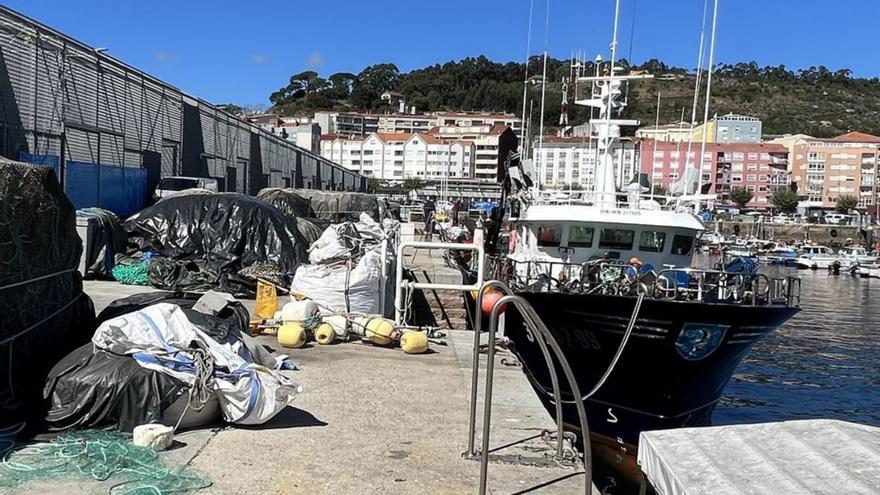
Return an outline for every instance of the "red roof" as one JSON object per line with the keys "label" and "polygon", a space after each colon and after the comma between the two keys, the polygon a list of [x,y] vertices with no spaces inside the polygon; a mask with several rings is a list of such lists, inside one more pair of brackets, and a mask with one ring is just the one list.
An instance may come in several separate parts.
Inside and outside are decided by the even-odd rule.
{"label": "red roof", "polygon": [[406,141],[413,135],[410,133],[376,133],[378,137],[382,140],[386,142],[395,141]]}
{"label": "red roof", "polygon": [[880,137],[856,131],[853,131],[830,139],[830,141],[854,143],[863,143],[880,144]]}

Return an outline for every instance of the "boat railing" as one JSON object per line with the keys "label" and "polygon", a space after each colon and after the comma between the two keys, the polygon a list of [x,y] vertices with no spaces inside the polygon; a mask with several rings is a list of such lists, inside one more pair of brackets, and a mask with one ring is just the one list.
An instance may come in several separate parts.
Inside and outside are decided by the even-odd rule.
{"label": "boat railing", "polygon": [[[488,476],[488,466],[490,451],[491,413],[495,357],[495,338],[497,333],[500,313],[509,305],[514,306],[521,315],[527,331],[534,339],[541,351],[549,372],[554,393],[555,415],[557,434],[557,460],[563,460],[564,438],[562,399],[558,369],[562,370],[577,410],[584,452],[584,494],[590,495],[594,492],[592,480],[592,457],[588,423],[584,401],[572,369],[559,344],[529,302],[521,296],[515,295],[510,287],[500,280],[492,280],[484,283],[477,294],[474,319],[475,325],[474,334],[471,391],[467,450],[462,456],[473,459],[480,458],[480,478],[478,493],[483,495],[487,494]],[[504,293],[494,304],[489,319],[487,359],[482,427],[481,448],[477,450],[475,444],[477,407],[480,360],[479,356],[482,319],[480,315],[483,297],[488,289],[497,289]]]}
{"label": "boat railing", "polygon": [[[655,209],[673,211],[692,210],[694,204],[704,201],[716,199],[716,195],[658,195],[647,193],[640,193],[634,196],[626,192],[614,192],[614,202],[610,206],[621,209]],[[532,204],[549,205],[595,205],[606,202],[609,193],[587,190],[542,189],[531,193],[531,200]],[[637,202],[632,202],[637,196]]]}
{"label": "boat railing", "polygon": [[531,292],[551,292],[629,296],[645,294],[647,298],[710,303],[746,304],[756,306],[775,306],[797,307],[800,303],[801,286],[799,277],[770,277],[764,274],[748,272],[737,272],[714,269],[682,268],[666,268],[656,271],[648,266],[637,267],[618,260],[592,260],[581,264],[561,261],[530,260],[520,261],[506,258],[500,268],[500,278],[518,291]]}

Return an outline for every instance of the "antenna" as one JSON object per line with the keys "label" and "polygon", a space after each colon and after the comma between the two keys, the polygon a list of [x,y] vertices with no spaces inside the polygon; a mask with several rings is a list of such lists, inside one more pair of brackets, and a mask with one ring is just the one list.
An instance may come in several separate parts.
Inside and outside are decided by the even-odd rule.
{"label": "antenna", "polygon": [[523,87],[523,105],[521,117],[522,118],[521,129],[521,137],[520,142],[523,147],[522,159],[528,158],[525,152],[527,147],[525,141],[527,134],[525,129],[526,127],[526,114],[528,95],[529,75],[529,67],[531,43],[533,20],[534,0],[530,0],[529,21],[525,62],[525,73]]}
{"label": "antenna", "polygon": [[547,0],[546,4],[545,23],[545,34],[543,60],[542,84],[541,102],[539,120],[539,151],[542,155],[542,166],[540,167],[542,170],[546,168],[546,158],[543,154],[544,130],[544,116],[545,104],[547,77],[547,62],[548,56],[547,45],[549,33],[550,0]]}
{"label": "antenna", "polygon": [[702,177],[703,163],[705,159],[705,151],[707,139],[709,107],[711,92],[712,77],[714,70],[714,59],[716,39],[717,16],[718,12],[719,0],[714,0],[714,5],[708,67],[707,85],[704,109],[704,120],[702,138],[700,161],[700,170],[697,190],[700,191],[702,184]]}
{"label": "antenna", "polygon": [[[692,116],[689,130],[690,134],[688,141],[686,160],[685,173],[690,169],[691,165],[690,157],[692,150],[693,132],[696,125],[696,119],[702,74],[702,70],[704,49],[704,42],[706,27],[706,23],[709,0],[704,0],[704,5],[702,18],[697,67],[695,81],[695,87],[692,108]],[[702,177],[702,159],[701,157],[700,168],[700,177]]]}

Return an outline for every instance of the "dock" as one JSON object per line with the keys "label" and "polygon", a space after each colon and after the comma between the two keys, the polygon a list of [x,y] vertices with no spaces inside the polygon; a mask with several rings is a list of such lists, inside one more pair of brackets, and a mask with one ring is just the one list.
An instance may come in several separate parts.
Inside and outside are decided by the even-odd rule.
{"label": "dock", "polygon": [[831,494],[866,495],[880,493],[880,428],[834,420],[818,419],[744,425],[738,425],[642,432],[640,439],[638,461],[644,473],[659,495],[691,495],[702,494],[725,495],[767,494],[806,495]]}
{"label": "dock", "polygon": [[[337,493],[380,494],[475,494],[479,478],[479,462],[462,458],[466,445],[473,332],[450,329],[443,340],[446,345],[432,344],[433,353],[408,356],[401,351],[352,342],[285,350],[269,335],[257,338],[273,351],[288,354],[300,370],[289,374],[304,389],[291,406],[265,425],[250,427],[223,425],[177,433],[175,446],[161,455],[169,466],[191,466],[213,480],[213,487],[193,493],[210,494],[294,493],[299,494]],[[542,431],[554,429],[552,420],[539,402],[520,368],[500,364],[512,357],[501,352],[496,370],[492,428],[493,461],[489,466],[489,490],[496,494],[534,493],[551,494],[583,493],[583,469],[546,462],[555,453],[554,444],[541,439]],[[110,484],[91,481],[38,482],[26,485],[29,492],[49,494],[106,493]],[[95,302],[97,312],[117,298],[156,289],[120,285],[112,282],[85,282],[85,289]],[[250,308],[254,301],[241,301]]]}

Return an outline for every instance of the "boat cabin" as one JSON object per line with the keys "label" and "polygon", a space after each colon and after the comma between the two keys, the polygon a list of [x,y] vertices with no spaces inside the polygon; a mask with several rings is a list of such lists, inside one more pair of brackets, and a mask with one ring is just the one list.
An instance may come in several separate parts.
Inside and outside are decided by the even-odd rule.
{"label": "boat cabin", "polygon": [[660,210],[645,210],[610,208],[580,205],[535,205],[527,209],[523,216],[511,220],[516,229],[516,243],[511,254],[513,259],[552,261],[578,264],[597,259],[606,258],[627,261],[636,257],[644,264],[650,264],[659,269],[665,266],[685,267],[690,266],[694,252],[695,239],[703,229],[702,223],[695,216]]}
{"label": "boat cabin", "polygon": [[834,256],[833,250],[825,246],[804,246],[801,251],[801,254],[805,256]]}

